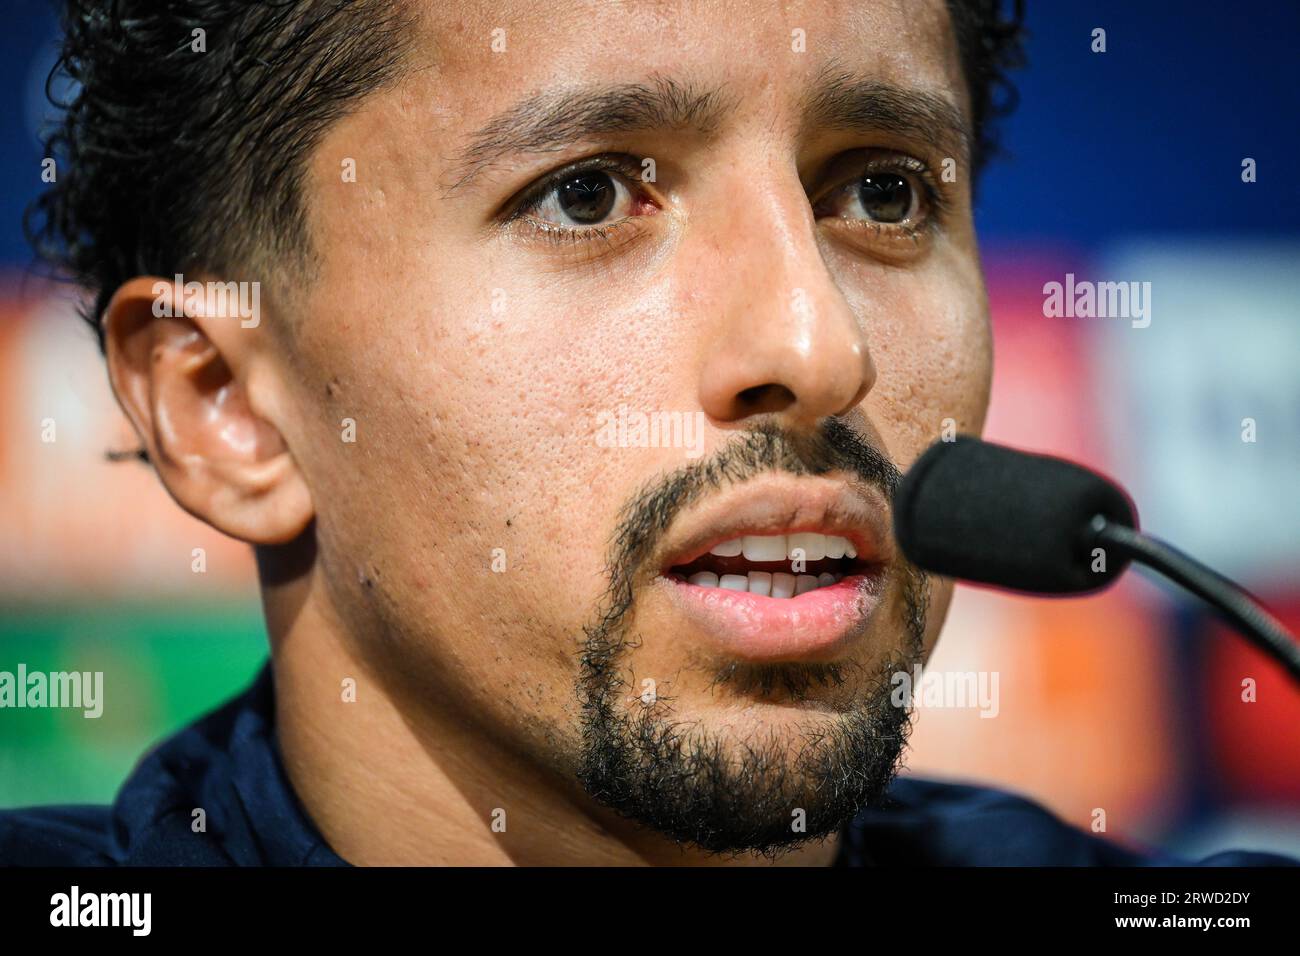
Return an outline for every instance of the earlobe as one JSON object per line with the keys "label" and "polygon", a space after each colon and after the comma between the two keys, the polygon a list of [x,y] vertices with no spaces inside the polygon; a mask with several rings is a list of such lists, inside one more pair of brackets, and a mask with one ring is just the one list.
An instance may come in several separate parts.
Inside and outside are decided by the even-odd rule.
{"label": "earlobe", "polygon": [[279,430],[259,413],[258,396],[249,392],[257,357],[256,330],[240,323],[238,317],[204,314],[201,305],[181,301],[169,280],[140,276],[120,286],[104,313],[105,343],[111,384],[166,489],[185,510],[225,533],[257,545],[283,544],[294,539],[308,526],[314,513],[309,489]]}

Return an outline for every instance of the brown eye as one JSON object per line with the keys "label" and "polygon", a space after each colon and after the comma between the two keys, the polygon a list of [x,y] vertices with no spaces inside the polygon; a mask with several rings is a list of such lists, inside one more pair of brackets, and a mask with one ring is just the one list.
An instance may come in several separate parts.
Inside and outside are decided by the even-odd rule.
{"label": "brown eye", "polygon": [[617,197],[616,186],[610,175],[602,171],[587,171],[574,176],[561,183],[557,190],[558,208],[573,222],[581,224],[595,224],[604,219],[613,208]]}
{"label": "brown eye", "polygon": [[621,175],[599,169],[582,169],[562,174],[551,180],[520,211],[525,215],[549,226],[576,232],[589,231],[632,215],[637,201]]}
{"label": "brown eye", "polygon": [[868,229],[874,237],[884,240],[899,235],[914,239],[922,229],[936,223],[936,212],[942,212],[941,197],[933,187],[925,162],[909,156],[869,150],[865,156],[861,153],[844,153],[822,173],[822,180],[835,184],[813,202],[814,213],[820,219],[830,219],[839,228]]}
{"label": "brown eye", "polygon": [[891,173],[869,173],[863,177],[857,188],[858,200],[867,219],[886,224],[894,224],[904,222],[912,215],[915,198],[911,184],[905,177]]}

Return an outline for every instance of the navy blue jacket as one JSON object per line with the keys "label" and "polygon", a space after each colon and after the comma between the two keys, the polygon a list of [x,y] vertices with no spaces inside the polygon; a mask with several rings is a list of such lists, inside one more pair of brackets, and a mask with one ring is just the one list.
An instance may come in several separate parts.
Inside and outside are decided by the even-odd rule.
{"label": "navy blue jacket", "polygon": [[[269,664],[248,690],[169,739],[148,754],[125,783],[112,806],[53,806],[0,811],[0,864],[37,866],[204,865],[347,866],[316,830],[286,779],[274,732],[272,679]],[[1192,861],[1124,848],[1064,823],[1038,805],[1003,791],[905,778],[895,781],[886,807],[863,811],[846,827],[837,866],[948,865],[1185,865]],[[1296,861],[1271,854],[1231,851],[1197,861],[1202,865],[1294,865]],[[200,806],[206,813],[206,832],[192,832],[192,811]]]}

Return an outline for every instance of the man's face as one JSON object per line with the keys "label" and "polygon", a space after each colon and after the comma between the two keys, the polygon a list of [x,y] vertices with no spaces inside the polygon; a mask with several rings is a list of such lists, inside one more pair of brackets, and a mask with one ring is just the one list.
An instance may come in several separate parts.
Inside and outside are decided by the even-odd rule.
{"label": "man's face", "polygon": [[[968,113],[956,47],[943,3],[547,3],[425,5],[411,72],[335,124],[314,153],[304,193],[319,270],[303,294],[280,369],[296,410],[285,438],[313,494],[320,575],[364,665],[414,714],[445,714],[669,835],[721,850],[778,844],[800,808],[818,831],[883,784],[901,743],[902,722],[880,698],[890,672],[929,650],[948,601],[944,586],[927,587],[901,565],[889,535],[888,485],[950,420],[963,432],[982,427],[990,367],[986,308],[972,227],[968,157],[953,124]],[[851,767],[865,763],[872,781],[854,781]]]}

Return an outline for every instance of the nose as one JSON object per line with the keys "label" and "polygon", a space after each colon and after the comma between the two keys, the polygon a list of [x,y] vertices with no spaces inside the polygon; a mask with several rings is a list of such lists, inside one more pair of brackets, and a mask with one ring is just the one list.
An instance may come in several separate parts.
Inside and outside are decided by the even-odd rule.
{"label": "nose", "polygon": [[698,388],[701,407],[716,424],[737,424],[756,416],[770,416],[789,428],[810,429],[822,417],[843,415],[862,402],[874,384],[876,372],[864,330],[829,269],[817,237],[815,218],[795,171],[761,182],[751,165],[737,194],[746,197],[707,225],[709,247],[697,260],[695,301],[709,313],[698,317],[706,331]]}

